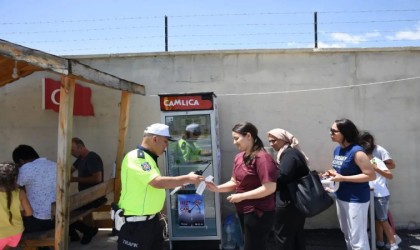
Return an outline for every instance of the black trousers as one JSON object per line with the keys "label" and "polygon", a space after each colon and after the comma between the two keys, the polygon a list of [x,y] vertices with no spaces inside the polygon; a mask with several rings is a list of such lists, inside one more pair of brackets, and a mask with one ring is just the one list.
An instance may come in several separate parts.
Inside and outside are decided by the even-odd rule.
{"label": "black trousers", "polygon": [[76,230],[84,234],[90,230],[91,228],[90,226],[86,225],[83,221],[79,220],[75,222],[71,224],[70,223],[69,230],[69,235],[72,237],[77,237],[78,235],[76,231]]}
{"label": "black trousers", "polygon": [[36,218],[32,216],[22,216],[23,221],[25,229],[24,228],[24,232],[31,232],[48,230],[56,228],[55,227],[55,223],[54,221],[50,219],[44,220]]}
{"label": "black trousers", "polygon": [[298,211],[295,206],[291,203],[283,203],[276,208],[276,216],[273,230],[270,236],[268,249],[273,250],[306,250],[306,244],[305,240],[304,233],[305,216]]}
{"label": "black trousers", "polygon": [[156,215],[153,219],[147,221],[135,222],[127,222],[122,226],[120,231],[117,233],[118,237],[118,250],[132,250],[136,249],[147,250],[162,250],[164,245],[163,228],[159,220],[159,216]]}
{"label": "black trousers", "polygon": [[266,212],[260,211],[256,212],[244,214],[238,214],[241,225],[242,230],[244,237],[244,250],[266,250],[267,247],[267,243],[270,231],[272,230],[275,216],[275,212],[273,211]]}
{"label": "black trousers", "polygon": [[[91,228],[90,226],[86,225],[83,221],[79,220],[70,225],[69,228],[69,235],[75,237],[79,236],[78,235],[76,231],[76,230],[84,234],[90,230]],[[106,203],[107,201],[106,197],[102,197],[84,206],[79,208],[78,210],[90,209],[91,208],[96,208]]]}

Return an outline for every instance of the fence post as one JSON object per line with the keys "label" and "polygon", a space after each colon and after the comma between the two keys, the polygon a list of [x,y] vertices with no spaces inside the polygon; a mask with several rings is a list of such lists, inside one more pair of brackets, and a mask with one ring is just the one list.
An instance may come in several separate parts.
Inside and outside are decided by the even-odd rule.
{"label": "fence post", "polygon": [[372,189],[370,189],[370,209],[370,225],[371,243],[371,249],[376,249],[376,238],[375,230],[376,232],[375,225],[375,218],[374,199],[374,190]]}
{"label": "fence post", "polygon": [[168,52],[168,18],[165,14],[165,51]]}
{"label": "fence post", "polygon": [[317,48],[318,48],[318,41],[317,26],[317,12],[314,12],[314,47]]}

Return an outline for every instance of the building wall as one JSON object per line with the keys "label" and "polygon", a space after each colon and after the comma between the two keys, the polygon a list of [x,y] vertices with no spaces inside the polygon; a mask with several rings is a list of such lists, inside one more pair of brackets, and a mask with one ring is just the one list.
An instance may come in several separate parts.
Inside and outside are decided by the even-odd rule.
{"label": "building wall", "polygon": [[[391,207],[396,224],[403,229],[414,223],[420,228],[420,217],[416,211],[420,198],[417,193],[420,188],[420,173],[416,164],[419,160],[419,146],[420,68],[420,48],[390,49],[326,50],[268,50],[214,51],[86,56],[76,57],[82,62],[122,78],[144,84],[146,88],[146,96],[133,96],[132,101],[126,150],[133,148],[140,142],[144,128],[149,124],[160,121],[159,94],[170,93],[215,92],[219,107],[221,153],[222,157],[222,181],[230,179],[233,159],[238,149],[232,144],[231,127],[242,120],[252,122],[258,127],[260,136],[267,145],[266,132],[275,127],[283,128],[294,134],[299,140],[302,148],[309,157],[313,169],[324,170],[329,168],[335,143],[331,142],[328,130],[336,118],[349,118],[361,129],[371,131],[376,138],[377,143],[389,150],[397,165],[389,185],[392,194]],[[41,110],[41,79],[46,76],[59,80],[59,77],[45,73],[38,73],[0,89],[2,107],[8,107],[0,110],[0,138],[8,143],[0,145],[0,159],[8,160],[15,145],[25,143],[35,146],[41,154],[56,159],[57,127],[57,113]],[[101,154],[107,167],[105,177],[110,176],[116,152],[118,127],[120,92],[89,85],[93,90],[93,102],[96,117],[75,117],[73,135],[83,138],[89,148]],[[334,206],[327,211],[307,221],[307,228],[323,228],[338,227]],[[222,202],[223,215],[233,210],[231,204]]]}

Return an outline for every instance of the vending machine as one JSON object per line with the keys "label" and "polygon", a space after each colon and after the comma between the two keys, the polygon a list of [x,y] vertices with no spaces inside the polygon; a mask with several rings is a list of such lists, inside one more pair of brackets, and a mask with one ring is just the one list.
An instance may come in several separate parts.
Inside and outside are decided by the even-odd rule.
{"label": "vending machine", "polygon": [[[220,183],[220,169],[221,163],[220,152],[216,95],[210,91],[205,93],[165,94],[159,94],[162,114],[161,121],[169,126],[171,136],[177,141],[169,142],[165,157],[166,176],[177,176],[195,172],[216,183]],[[205,240],[205,245],[212,249],[221,249],[221,228],[220,199],[219,194],[207,190],[203,190],[204,186],[190,184],[168,191],[166,200],[170,245],[170,249],[196,249],[195,244],[202,246]]]}

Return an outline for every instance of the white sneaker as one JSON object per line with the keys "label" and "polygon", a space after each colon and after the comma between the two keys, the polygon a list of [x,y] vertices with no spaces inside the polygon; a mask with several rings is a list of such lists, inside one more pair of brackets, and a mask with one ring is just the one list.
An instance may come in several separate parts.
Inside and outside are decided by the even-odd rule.
{"label": "white sneaker", "polygon": [[399,250],[400,249],[397,244],[392,244],[389,249],[392,250]]}
{"label": "white sneaker", "polygon": [[398,245],[402,242],[402,239],[396,234],[394,236],[397,246]]}

